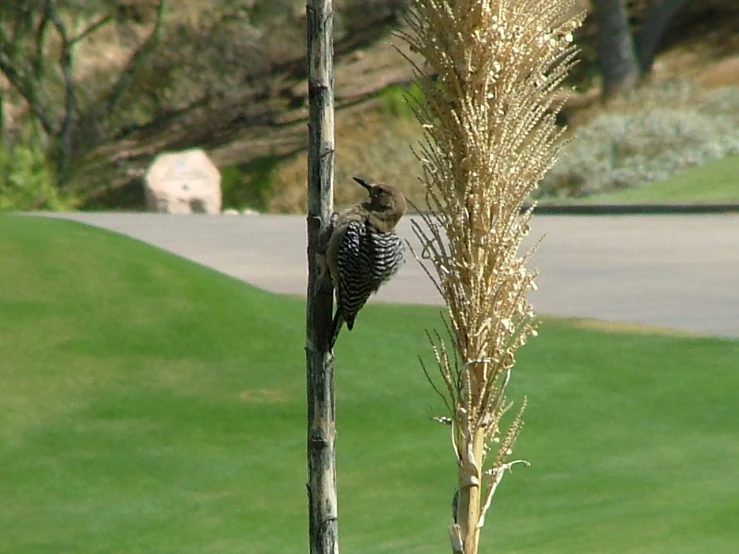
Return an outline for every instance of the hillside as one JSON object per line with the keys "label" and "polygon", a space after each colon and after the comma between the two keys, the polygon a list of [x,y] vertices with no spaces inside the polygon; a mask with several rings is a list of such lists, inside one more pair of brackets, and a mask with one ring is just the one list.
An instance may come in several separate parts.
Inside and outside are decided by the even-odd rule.
{"label": "hillside", "polygon": [[[91,207],[142,207],[141,176],[157,152],[197,146],[207,149],[224,174],[227,203],[280,211],[294,211],[303,204],[291,183],[304,181],[304,174],[291,168],[304,162],[290,158],[305,151],[307,102],[303,1],[281,0],[275,3],[247,2],[246,25],[234,15],[219,21],[220,12],[201,0],[190,0],[171,12],[160,47],[136,76],[126,110],[117,117],[126,122],[112,137],[92,146],[77,163],[72,190],[88,199],[83,205]],[[376,173],[376,159],[385,159],[382,151],[362,160],[360,145],[383,134],[406,146],[416,140],[419,131],[407,122],[398,123],[399,88],[412,79],[410,67],[394,47],[405,48],[392,32],[402,27],[403,0],[374,0],[370,2],[336,0],[335,62],[338,148],[345,167],[337,175],[354,172]],[[739,84],[739,5],[731,0],[692,1],[673,21],[655,65],[655,84],[685,77],[701,89]],[[588,19],[576,39],[583,52],[572,81],[580,91],[567,105],[565,116],[574,126],[598,109],[594,23]],[[79,48],[79,70],[92,90],[125,60],[124,41],[112,31]],[[628,1],[634,29],[638,28],[648,2],[644,0]],[[22,113],[10,109],[7,114],[22,122]],[[401,167],[408,165],[407,157],[391,161]]]}

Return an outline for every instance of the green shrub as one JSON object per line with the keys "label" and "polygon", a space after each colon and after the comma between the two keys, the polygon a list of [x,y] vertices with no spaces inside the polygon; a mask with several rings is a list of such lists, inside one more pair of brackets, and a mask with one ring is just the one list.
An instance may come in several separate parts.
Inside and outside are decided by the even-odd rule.
{"label": "green shrub", "polygon": [[739,88],[726,86],[714,89],[708,91],[703,94],[701,100],[701,109],[702,111],[732,122],[736,125],[739,125]]}
{"label": "green shrub", "polygon": [[423,101],[423,94],[419,86],[415,82],[408,85],[395,84],[385,87],[380,93],[380,97],[383,110],[394,117],[415,119],[415,115],[413,109],[414,104]]}
{"label": "green shrub", "polygon": [[256,159],[248,164],[234,165],[221,169],[221,185],[224,207],[240,209],[251,208],[264,212],[273,194],[274,179],[280,158],[273,156],[265,156]]}
{"label": "green shrub", "polygon": [[697,107],[684,107],[654,108],[644,106],[642,110],[626,113],[605,113],[583,127],[578,128],[574,140],[564,147],[558,161],[543,181],[538,196],[580,196],[638,186],[647,183],[662,180],[688,167],[701,165],[739,152],[739,131],[734,123],[725,116]]}
{"label": "green shrub", "polygon": [[11,146],[0,144],[0,210],[5,211],[40,210],[61,210],[70,209],[74,204],[73,199],[60,192],[56,185],[54,173],[49,164],[45,153],[41,145],[33,141],[24,141]]}

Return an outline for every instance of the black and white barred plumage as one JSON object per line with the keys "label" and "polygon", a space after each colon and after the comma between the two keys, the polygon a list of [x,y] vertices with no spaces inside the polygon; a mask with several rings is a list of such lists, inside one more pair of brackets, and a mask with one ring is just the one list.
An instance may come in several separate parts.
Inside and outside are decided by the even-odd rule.
{"label": "black and white barred plumage", "polygon": [[352,221],[347,226],[342,239],[338,257],[339,277],[337,285],[337,312],[341,312],[349,330],[352,330],[357,314],[372,294],[378,291],[381,286],[396,274],[405,261],[405,249],[403,243],[395,232],[382,233],[373,228],[368,221]]}
{"label": "black and white barred plumage", "polygon": [[368,191],[369,197],[367,201],[347,208],[341,212],[333,214],[328,231],[325,262],[336,291],[337,309],[333,319],[329,346],[332,348],[345,321],[348,329],[352,329],[358,313],[373,293],[377,292],[381,285],[394,276],[404,262],[404,244],[395,232],[396,225],[405,213],[407,205],[404,195],[395,187],[381,183],[373,184],[356,177],[353,179]]}

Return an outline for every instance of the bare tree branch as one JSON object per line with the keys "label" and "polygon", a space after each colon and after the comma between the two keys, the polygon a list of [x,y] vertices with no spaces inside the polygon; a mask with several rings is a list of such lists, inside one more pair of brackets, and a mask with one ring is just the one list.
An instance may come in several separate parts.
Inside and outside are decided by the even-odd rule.
{"label": "bare tree branch", "polygon": [[18,52],[16,48],[17,45],[22,44],[23,39],[27,36],[32,27],[33,15],[33,8],[26,6],[22,7],[18,6],[15,11],[20,15],[13,19],[13,31],[11,35],[12,39],[10,43],[13,49],[11,53],[11,57],[15,57]]}
{"label": "bare tree branch", "polygon": [[44,108],[38,97],[35,85],[29,82],[25,75],[18,71],[17,69],[4,52],[0,52],[0,70],[5,76],[13,87],[19,92],[38,119],[46,134],[51,135],[55,134],[55,125],[52,117]]}
{"label": "bare tree branch", "polygon": [[163,23],[166,11],[168,0],[160,0],[157,10],[156,20],[151,32],[147,38],[132,55],[114,87],[111,90],[105,103],[105,115],[108,116],[113,112],[118,102],[128,87],[133,76],[141,64],[148,55],[154,51],[160,41],[163,29]]}
{"label": "bare tree branch", "polygon": [[35,34],[35,51],[32,63],[34,73],[37,79],[41,78],[45,70],[45,54],[46,32],[49,22],[48,3],[45,3],[43,12]]}
{"label": "bare tree branch", "polygon": [[5,97],[6,91],[5,87],[0,87],[0,148],[9,148],[7,137],[7,123],[5,111]]}
{"label": "bare tree branch", "polygon": [[102,17],[90,25],[73,38],[69,39],[69,43],[70,47],[74,47],[77,43],[83,40],[95,32],[109,23],[113,21],[113,17],[109,15]]}
{"label": "bare tree branch", "polygon": [[61,43],[60,62],[64,83],[65,93],[65,103],[64,118],[61,124],[58,134],[60,141],[59,147],[58,174],[58,180],[60,184],[65,182],[73,146],[72,141],[72,135],[74,122],[77,116],[77,108],[76,91],[72,73],[72,60],[71,47],[66,28],[57,11],[53,0],[46,0],[46,13],[56,29],[59,35]]}

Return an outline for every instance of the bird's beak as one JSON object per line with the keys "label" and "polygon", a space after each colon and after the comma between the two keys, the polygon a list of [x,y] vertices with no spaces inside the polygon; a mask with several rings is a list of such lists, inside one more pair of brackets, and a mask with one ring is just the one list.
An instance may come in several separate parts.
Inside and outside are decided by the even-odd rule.
{"label": "bird's beak", "polygon": [[364,179],[357,177],[353,177],[353,179],[367,190],[368,192],[371,191],[371,184],[364,180]]}

